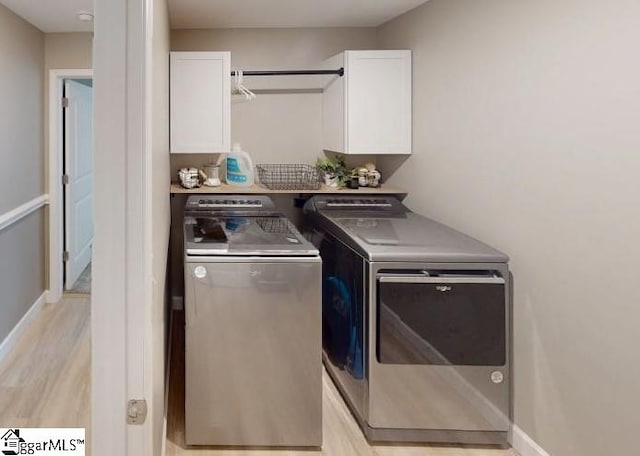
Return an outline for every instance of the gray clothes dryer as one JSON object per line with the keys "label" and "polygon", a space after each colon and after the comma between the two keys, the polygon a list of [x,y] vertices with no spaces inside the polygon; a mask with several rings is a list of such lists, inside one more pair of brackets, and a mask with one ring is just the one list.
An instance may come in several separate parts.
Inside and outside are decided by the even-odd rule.
{"label": "gray clothes dryer", "polygon": [[507,256],[483,243],[439,223],[411,212],[397,198],[386,196],[314,196],[305,205],[305,234],[319,249],[323,262],[323,343],[325,366],[371,441],[445,442],[505,445],[511,418],[511,325],[510,282]]}

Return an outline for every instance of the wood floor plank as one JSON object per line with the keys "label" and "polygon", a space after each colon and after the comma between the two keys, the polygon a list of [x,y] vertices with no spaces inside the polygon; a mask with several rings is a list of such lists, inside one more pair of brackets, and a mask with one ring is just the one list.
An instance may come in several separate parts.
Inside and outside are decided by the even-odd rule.
{"label": "wood floor plank", "polygon": [[184,318],[182,312],[173,312],[174,324],[169,392],[167,446],[166,456],[311,456],[315,455],[338,456],[518,456],[514,450],[483,447],[424,445],[370,445],[367,441],[327,372],[323,370],[323,446],[321,450],[254,449],[219,449],[215,447],[186,447],[184,437]]}
{"label": "wood floor plank", "polygon": [[[45,305],[33,323],[22,336],[11,354],[0,363],[0,427],[85,427],[90,442],[91,395],[90,322],[90,304],[88,296],[66,295],[60,303]],[[515,451],[490,448],[479,448],[459,446],[435,446],[369,445],[328,374],[323,372],[323,421],[324,443],[322,451],[290,450],[219,449],[214,447],[186,448],[184,442],[184,331],[180,331],[184,320],[177,320],[175,325],[171,365],[171,378],[168,415],[167,456],[311,456],[315,455],[344,456],[517,456]]]}
{"label": "wood floor plank", "polygon": [[0,362],[0,427],[85,427],[86,439],[90,442],[91,398],[90,317],[90,296],[66,295],[58,304],[45,304],[30,326],[23,334],[10,354]]}

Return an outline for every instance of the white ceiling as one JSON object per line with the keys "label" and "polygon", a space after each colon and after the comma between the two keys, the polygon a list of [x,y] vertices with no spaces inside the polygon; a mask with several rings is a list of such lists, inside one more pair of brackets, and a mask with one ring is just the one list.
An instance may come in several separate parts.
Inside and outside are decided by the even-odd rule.
{"label": "white ceiling", "polygon": [[[246,27],[332,27],[377,26],[428,1],[426,0],[168,0],[172,28],[223,28]],[[68,32],[89,31],[93,30],[93,23],[77,21],[76,14],[81,11],[93,11],[93,0],[0,0],[7,7],[44,32]]]}
{"label": "white ceiling", "polygon": [[427,1],[428,0],[168,0],[171,24],[172,28],[224,28],[247,27],[330,27],[377,26]]}
{"label": "white ceiling", "polygon": [[60,32],[72,32],[93,31],[93,22],[81,22],[76,18],[76,14],[81,11],[93,11],[93,0],[0,0],[1,3],[45,33]]}

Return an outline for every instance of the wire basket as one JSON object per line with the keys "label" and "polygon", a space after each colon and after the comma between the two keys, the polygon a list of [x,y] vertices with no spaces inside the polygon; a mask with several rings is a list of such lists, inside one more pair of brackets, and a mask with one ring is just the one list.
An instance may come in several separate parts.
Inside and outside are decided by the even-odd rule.
{"label": "wire basket", "polygon": [[315,166],[304,164],[258,164],[256,167],[260,182],[268,188],[274,190],[316,190],[320,188],[321,184],[320,174]]}

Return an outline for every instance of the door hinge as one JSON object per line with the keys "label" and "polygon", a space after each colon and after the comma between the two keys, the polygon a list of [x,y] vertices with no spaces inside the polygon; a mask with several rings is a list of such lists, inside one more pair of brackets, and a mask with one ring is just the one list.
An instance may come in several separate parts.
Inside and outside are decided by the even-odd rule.
{"label": "door hinge", "polygon": [[70,257],[70,255],[69,251],[63,251],[63,261],[69,261]]}
{"label": "door hinge", "polygon": [[69,107],[69,98],[67,97],[63,97],[61,100],[61,105],[64,109],[65,108]]}
{"label": "door hinge", "polygon": [[68,174],[63,174],[62,177],[62,183],[63,185],[67,185],[69,184],[70,178]]}
{"label": "door hinge", "polygon": [[142,399],[143,400],[129,400],[127,408],[127,424],[142,425],[145,421],[147,414],[147,405],[146,400]]}

